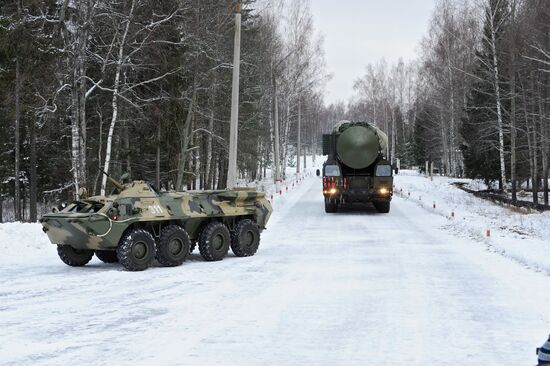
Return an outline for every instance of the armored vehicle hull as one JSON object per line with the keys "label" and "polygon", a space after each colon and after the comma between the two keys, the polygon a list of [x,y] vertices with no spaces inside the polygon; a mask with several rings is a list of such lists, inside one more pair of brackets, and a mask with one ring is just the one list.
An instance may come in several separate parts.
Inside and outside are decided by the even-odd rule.
{"label": "armored vehicle hull", "polygon": [[142,270],[147,268],[155,257],[162,265],[173,266],[181,264],[198,243],[201,254],[206,260],[221,260],[227,253],[230,246],[237,256],[254,255],[259,245],[260,233],[265,227],[273,209],[263,193],[247,189],[239,189],[227,191],[177,192],[157,192],[154,188],[142,181],[120,185],[115,195],[92,197],[73,203],[60,211],[44,215],[40,220],[50,241],[58,246],[59,255],[64,262],[73,266],[85,265],[95,255],[105,262],[119,261],[129,270]]}
{"label": "armored vehicle hull", "polygon": [[343,121],[336,124],[331,134],[323,135],[323,154],[329,156],[323,166],[323,192],[325,200],[325,211],[329,213],[336,212],[339,206],[348,203],[373,203],[378,212],[387,213],[390,209],[390,204],[393,192],[393,177],[392,167],[387,158],[387,136],[380,130],[367,122],[355,122]]}

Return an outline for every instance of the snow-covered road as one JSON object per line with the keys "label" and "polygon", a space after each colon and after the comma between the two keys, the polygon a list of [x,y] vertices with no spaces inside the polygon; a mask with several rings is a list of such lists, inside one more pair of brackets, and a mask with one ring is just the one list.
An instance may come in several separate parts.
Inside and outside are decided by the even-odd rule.
{"label": "snow-covered road", "polygon": [[377,214],[374,209],[324,214],[319,178],[308,178],[300,187],[275,202],[276,213],[263,237],[258,254],[251,258],[237,258],[231,255],[222,262],[206,263],[196,254],[179,268],[156,267],[140,273],[123,272],[119,265],[106,265],[95,260],[85,268],[69,268],[59,261],[53,247],[4,256],[0,259],[0,364],[5,365],[318,365],[455,365],[535,365],[535,348],[543,342],[550,328],[550,278],[493,253],[467,238],[455,238],[445,232],[446,219],[406,200],[395,198],[390,215]]}

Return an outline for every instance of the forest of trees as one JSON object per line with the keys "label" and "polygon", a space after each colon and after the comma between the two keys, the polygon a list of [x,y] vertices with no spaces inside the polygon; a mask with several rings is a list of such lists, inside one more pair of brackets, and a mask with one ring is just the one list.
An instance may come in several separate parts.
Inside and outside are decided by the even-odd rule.
{"label": "forest of trees", "polygon": [[[0,13],[0,222],[16,220],[34,221],[56,201],[76,199],[80,188],[85,188],[90,195],[106,192],[106,182],[100,168],[117,177],[128,171],[133,179],[149,180],[159,188],[192,189],[224,188],[226,184],[236,1],[204,0],[61,0],[14,0],[3,3]],[[320,115],[323,104],[322,90],[326,80],[321,38],[315,32],[308,0],[266,1],[242,0],[242,19],[238,167],[240,178],[251,180],[263,178],[275,164],[275,178],[284,178],[285,169],[298,149],[311,154],[318,140]]]}
{"label": "forest of trees", "polygon": [[[0,221],[34,221],[55,201],[76,199],[80,188],[86,188],[90,195],[104,192],[107,184],[99,169],[104,169],[116,177],[126,172],[166,189],[217,189],[226,187],[233,53],[235,0],[9,0],[0,9]],[[265,178],[283,178],[287,166],[296,164],[296,156],[318,153],[321,135],[340,119],[365,120],[376,124],[390,135],[390,158],[404,167],[423,167],[428,160],[444,175],[482,179],[490,186],[498,187],[515,200],[519,189],[543,193],[544,204],[548,205],[550,130],[550,2],[546,0],[438,0],[416,60],[388,63],[383,59],[366,67],[366,73],[356,80],[354,99],[326,106],[323,95],[328,76],[325,69],[322,37],[315,31],[309,0],[243,0],[238,162],[239,177],[250,181]]]}
{"label": "forest of trees", "polygon": [[539,203],[538,193],[542,191],[544,204],[548,205],[549,152],[550,144],[550,2],[545,0],[438,0],[426,34],[420,45],[419,59],[406,64],[401,60],[390,66],[383,60],[367,67],[365,75],[358,79],[355,86],[356,96],[348,105],[332,106],[328,108],[348,115],[348,119],[366,119],[374,121],[389,134],[391,158],[400,160],[402,166],[424,167],[426,161],[433,162],[440,172],[451,176],[483,179],[490,187],[494,185],[516,201],[518,189],[533,191],[533,203]]}

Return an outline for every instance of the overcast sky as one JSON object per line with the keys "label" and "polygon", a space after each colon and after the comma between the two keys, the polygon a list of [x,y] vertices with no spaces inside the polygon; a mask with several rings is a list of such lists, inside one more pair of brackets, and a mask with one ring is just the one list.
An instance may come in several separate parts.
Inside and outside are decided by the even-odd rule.
{"label": "overcast sky", "polygon": [[383,57],[390,63],[397,60],[400,56],[405,60],[414,59],[421,39],[427,30],[428,22],[435,5],[435,0],[311,0],[311,6],[317,31],[324,35],[326,58],[328,72],[333,74],[333,79],[328,83],[325,103],[329,104],[338,101],[347,101],[353,94],[353,84],[355,79],[363,75],[367,64],[376,62]]}

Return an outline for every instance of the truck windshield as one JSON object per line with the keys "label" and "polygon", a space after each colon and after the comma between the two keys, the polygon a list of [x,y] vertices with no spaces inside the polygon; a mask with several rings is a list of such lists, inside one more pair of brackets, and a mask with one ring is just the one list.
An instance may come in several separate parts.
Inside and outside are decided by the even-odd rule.
{"label": "truck windshield", "polygon": [[328,165],[326,166],[325,167],[325,176],[340,176],[340,170],[338,166],[336,165]]}
{"label": "truck windshield", "polygon": [[376,176],[384,177],[388,177],[392,175],[391,165],[378,165],[376,168]]}

